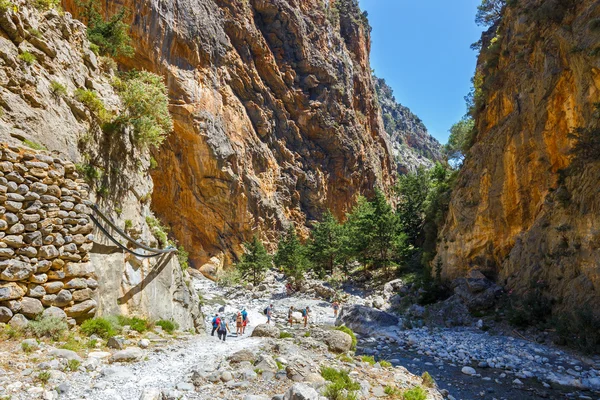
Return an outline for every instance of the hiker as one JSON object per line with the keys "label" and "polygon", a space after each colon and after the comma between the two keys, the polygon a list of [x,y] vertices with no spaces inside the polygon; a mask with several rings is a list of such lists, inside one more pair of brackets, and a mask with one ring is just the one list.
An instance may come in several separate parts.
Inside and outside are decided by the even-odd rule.
{"label": "hiker", "polygon": [[220,319],[218,313],[216,313],[212,321],[212,325],[213,329],[212,328],[211,336],[214,336],[214,334],[218,327],[220,322]]}
{"label": "hiker", "polygon": [[340,306],[337,300],[333,302],[332,305],[334,312],[334,317],[337,317]]}
{"label": "hiker", "polygon": [[270,323],[272,315],[272,312],[273,304],[270,304],[264,311],[264,312],[267,317],[267,324],[271,324]]}
{"label": "hiker", "polygon": [[285,287],[286,291],[286,295],[289,296],[292,294],[293,294],[293,290],[292,286],[289,282],[287,283],[286,283]]}
{"label": "hiker", "polygon": [[243,333],[243,318],[241,312],[238,312],[236,318],[236,335],[242,335]]}
{"label": "hiker", "polygon": [[288,323],[289,323],[292,328],[293,326],[293,318],[294,308],[295,307],[291,306],[288,312]]}
{"label": "hiker", "polygon": [[242,324],[242,334],[245,334],[245,330],[248,323],[248,314],[245,308],[246,307],[244,307],[241,312],[242,317],[243,321]]}
{"label": "hiker", "polygon": [[305,307],[305,308],[301,310],[304,321],[304,326],[306,329],[310,310],[308,306]]}
{"label": "hiker", "polygon": [[226,340],[227,332],[230,332],[228,324],[225,318],[220,318],[218,327],[217,332],[219,340],[223,340],[224,341]]}

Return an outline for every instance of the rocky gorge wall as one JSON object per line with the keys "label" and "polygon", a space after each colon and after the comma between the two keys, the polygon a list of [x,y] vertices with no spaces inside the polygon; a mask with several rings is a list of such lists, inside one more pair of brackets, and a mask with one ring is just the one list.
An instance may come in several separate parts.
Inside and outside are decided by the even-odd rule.
{"label": "rocky gorge wall", "polygon": [[[148,222],[154,220],[150,207],[153,184],[148,172],[151,166],[149,150],[136,146],[130,132],[126,130],[105,134],[91,109],[77,94],[83,90],[93,93],[110,113],[120,111],[121,101],[111,83],[115,71],[110,59],[96,56],[90,49],[85,26],[68,13],[35,8],[30,2],[15,0],[9,8],[0,12],[0,142],[16,148],[32,147],[40,150],[34,156],[46,160],[60,160],[69,167],[67,175],[69,179],[79,176],[78,186],[85,179],[91,200],[118,226],[127,230],[131,237],[153,247],[160,247]],[[116,246],[94,227],[92,241],[81,244],[67,243],[63,246],[83,246],[88,254],[80,254],[85,260],[86,271],[93,271],[98,287],[87,304],[94,306],[85,310],[86,315],[128,314],[154,319],[171,319],[179,323],[182,329],[203,329],[198,295],[189,284],[189,274],[183,270],[176,255],[155,259],[138,259]],[[17,252],[8,261],[23,256]],[[19,294],[29,288],[14,289]],[[34,56],[25,61],[24,53]],[[59,295],[47,291],[46,296]],[[47,296],[45,305],[52,304]],[[62,260],[60,251],[56,260]]]}
{"label": "rocky gorge wall", "polygon": [[600,229],[600,206],[597,181],[600,170],[598,146],[600,83],[599,34],[597,28],[600,6],[596,1],[542,1],[526,0],[507,6],[494,39],[487,37],[479,60],[476,99],[476,139],[460,173],[452,198],[446,224],[439,236],[438,255],[446,280],[464,276],[471,270],[477,269],[524,297],[536,287],[561,310],[587,309],[597,313],[600,308]]}
{"label": "rocky gorge wall", "polygon": [[[105,15],[112,15],[124,7],[129,11],[135,56],[118,60],[124,67],[150,70],[166,77],[175,129],[156,156],[159,166],[153,173],[156,188],[152,195],[153,208],[172,229],[178,240],[188,249],[194,266],[198,268],[211,259],[212,271],[235,260],[241,251],[241,243],[259,231],[264,241],[274,244],[282,230],[292,221],[301,229],[307,221],[317,219],[327,208],[342,218],[359,193],[370,194],[375,186],[390,187],[393,168],[373,86],[369,61],[370,37],[368,25],[354,0],[334,2],[319,0],[182,0],[174,1],[103,1]],[[75,1],[65,0],[64,7],[75,15],[80,12]]]}

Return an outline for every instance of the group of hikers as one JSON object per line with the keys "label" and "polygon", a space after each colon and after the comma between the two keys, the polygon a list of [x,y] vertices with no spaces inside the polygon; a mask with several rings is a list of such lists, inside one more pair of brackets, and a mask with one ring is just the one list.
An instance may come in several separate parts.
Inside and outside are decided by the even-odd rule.
{"label": "group of hikers", "polygon": [[[212,328],[211,336],[214,336],[216,330],[219,340],[225,341],[228,332],[230,333],[229,325],[225,317],[221,316],[217,313],[213,318],[212,323],[213,330]],[[248,313],[244,307],[241,311],[237,312],[235,319],[236,323],[236,335],[241,335],[245,334],[245,330],[247,325],[249,321],[248,317]]]}

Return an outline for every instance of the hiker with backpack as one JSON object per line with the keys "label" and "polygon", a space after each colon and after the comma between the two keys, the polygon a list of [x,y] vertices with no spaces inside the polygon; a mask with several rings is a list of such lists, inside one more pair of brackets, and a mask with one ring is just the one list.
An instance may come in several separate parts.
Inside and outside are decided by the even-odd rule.
{"label": "hiker with backpack", "polygon": [[236,335],[242,335],[243,333],[243,318],[241,312],[238,312],[236,318]]}
{"label": "hiker with backpack", "polygon": [[248,318],[248,314],[245,308],[246,307],[244,307],[241,312],[242,317],[243,321],[242,322],[242,334],[245,334],[245,330],[247,325],[249,321]]}
{"label": "hiker with backpack", "polygon": [[217,332],[219,340],[221,340],[221,338],[224,342],[226,339],[227,333],[230,332],[228,324],[225,318],[220,318],[219,323],[217,330]]}
{"label": "hiker with backpack", "polygon": [[267,317],[267,324],[270,324],[272,313],[273,304],[270,304],[266,309],[265,307],[264,313]]}
{"label": "hiker with backpack", "polygon": [[220,322],[220,319],[218,313],[217,313],[212,320],[212,324],[213,330],[212,328],[211,336],[214,336],[214,334],[218,327]]}
{"label": "hiker with backpack", "polygon": [[301,310],[304,321],[304,325],[305,329],[307,327],[307,323],[309,315],[310,309],[307,305],[305,308]]}
{"label": "hiker with backpack", "polygon": [[340,306],[339,302],[336,299],[332,304],[332,305],[334,312],[334,317],[337,317]]}
{"label": "hiker with backpack", "polygon": [[288,322],[290,325],[290,327],[293,327],[293,318],[294,308],[295,307],[291,306],[288,312]]}

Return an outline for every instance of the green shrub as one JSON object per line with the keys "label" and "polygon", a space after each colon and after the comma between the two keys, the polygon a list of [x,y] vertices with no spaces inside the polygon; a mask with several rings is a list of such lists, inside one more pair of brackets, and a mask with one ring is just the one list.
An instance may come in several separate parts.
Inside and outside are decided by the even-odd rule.
{"label": "green shrub", "polygon": [[436,383],[432,376],[426,371],[422,374],[422,383],[425,387],[432,388],[436,386]]}
{"label": "green shrub", "polygon": [[344,325],[337,327],[334,329],[341,331],[350,335],[351,339],[352,339],[351,350],[356,350],[357,342],[356,336],[352,330]]}
{"label": "green shrub", "polygon": [[133,223],[132,220],[128,219],[127,218],[124,222],[124,226],[125,230],[129,230],[133,227]]}
{"label": "green shrub", "polygon": [[311,335],[310,331],[306,331],[308,332],[305,332],[303,336],[306,337],[310,337]]}
{"label": "green shrub", "polygon": [[336,370],[335,368],[327,367],[321,367],[321,375],[326,381],[332,382],[325,388],[324,396],[331,400],[347,400],[356,398],[354,392],[361,389],[359,384],[351,379],[347,371],[341,370]]}
{"label": "green shrub", "polygon": [[392,367],[392,364],[388,361],[384,360],[380,360],[379,363],[382,368],[388,368]]}
{"label": "green shrub", "polygon": [[219,274],[218,279],[218,285],[225,287],[231,287],[239,284],[242,278],[239,270],[235,269],[228,269],[230,270],[225,270]]}
{"label": "green shrub", "polygon": [[422,387],[418,386],[417,387],[407,390],[403,393],[403,400],[426,400],[427,398],[427,393]]}
{"label": "green shrub", "polygon": [[35,0],[34,3],[34,7],[41,11],[45,11],[48,10],[53,9],[60,5],[60,0]]}
{"label": "green shrub", "polygon": [[67,90],[66,86],[57,81],[53,80],[52,82],[51,80],[51,90],[54,95],[59,96],[66,96],[67,94]]}
{"label": "green shrub", "polygon": [[174,332],[179,327],[177,323],[173,321],[167,320],[160,320],[155,323],[156,326],[160,326],[164,331],[170,334]]}
{"label": "green shrub", "polygon": [[98,342],[98,340],[96,339],[91,339],[87,341],[86,346],[87,348],[91,349],[95,349]]}
{"label": "green shrub", "polygon": [[10,339],[14,339],[22,337],[24,333],[22,329],[16,328],[9,325],[4,329],[4,334]]}
{"label": "green shrub", "polygon": [[48,371],[42,371],[37,375],[36,379],[42,383],[44,385],[48,382],[51,377],[51,373]]}
{"label": "green shrub", "polygon": [[23,139],[23,144],[32,149],[37,150],[48,150],[44,146],[35,142],[25,139],[24,141]]}
{"label": "green shrub", "polygon": [[37,61],[37,59],[34,54],[31,53],[27,51],[25,51],[20,54],[19,54],[18,58],[30,65]]}
{"label": "green shrub", "polygon": [[168,109],[169,102],[168,93],[162,77],[147,71],[134,71],[123,75],[121,79],[115,79],[114,85],[120,96],[125,109],[118,119],[121,124],[131,125],[134,129],[134,136],[138,143],[145,147],[153,146],[158,147],[173,129],[173,121]]}
{"label": "green shrub", "polygon": [[567,345],[589,354],[596,354],[600,353],[600,318],[596,317],[591,310],[578,310],[566,314],[559,317],[555,317],[553,321],[558,337],[557,344]]}
{"label": "green shrub", "polygon": [[189,263],[188,261],[189,257],[189,254],[182,245],[178,247],[177,257],[182,270],[186,271],[189,267]]}
{"label": "green shrub", "polygon": [[77,371],[80,366],[81,362],[75,359],[72,359],[67,361],[67,367],[71,372]]}
{"label": "green shrub", "polygon": [[402,393],[398,388],[390,386],[386,386],[384,389],[384,393],[389,396],[393,398],[399,398]]}
{"label": "green shrub", "polygon": [[81,4],[83,8],[82,16],[88,27],[87,31],[89,40],[94,46],[96,51],[104,56],[118,57],[121,56],[130,57],[134,55],[134,50],[131,45],[132,41],[128,33],[129,29],[129,25],[123,22],[126,16],[126,9],[122,8],[119,12],[110,17],[108,20],[104,20],[100,12],[100,3],[94,0],[90,0]]}
{"label": "green shrub", "polygon": [[29,34],[34,37],[38,38],[42,38],[43,35],[42,34],[38,29],[33,28],[29,28],[28,31]]}
{"label": "green shrub", "polygon": [[279,361],[276,361],[277,366],[278,370],[284,370],[285,368],[283,364]]}
{"label": "green shrub", "polygon": [[352,363],[354,360],[352,358],[345,354],[341,354],[338,358],[340,361],[348,363]]}
{"label": "green shrub", "polygon": [[114,323],[112,323],[107,319],[102,317],[98,317],[84,321],[81,326],[81,332],[89,336],[94,335],[94,334],[106,339],[116,335],[117,333]]}
{"label": "green shrub", "polygon": [[147,320],[137,317],[128,317],[120,315],[117,318],[120,326],[129,326],[133,330],[138,331],[136,332],[142,333],[150,329],[152,325]]}
{"label": "green shrub", "polygon": [[168,229],[165,225],[164,227],[159,220],[150,216],[146,216],[146,222],[153,234],[157,239],[160,245],[164,247],[168,244],[168,237],[167,235]]}
{"label": "green shrub", "polygon": [[74,93],[76,99],[85,105],[90,111],[93,115],[97,117],[100,122],[104,124],[110,122],[112,118],[112,114],[106,109],[103,101],[99,97],[97,93],[91,90],[79,88]]}
{"label": "green shrub", "polygon": [[151,156],[150,159],[150,169],[156,169],[158,167],[158,163],[156,159],[155,158]]}
{"label": "green shrub", "polygon": [[279,337],[280,339],[291,338],[293,337],[293,334],[283,331],[285,332],[280,332],[280,336]]}
{"label": "green shrub", "polygon": [[53,339],[57,340],[68,330],[68,326],[66,322],[60,318],[54,317],[45,316],[29,322],[26,329],[30,334],[34,336],[39,338],[44,337],[49,337]]}
{"label": "green shrub", "polygon": [[14,4],[9,0],[0,0],[0,12],[6,12],[10,9],[14,7]]}
{"label": "green shrub", "polygon": [[60,346],[61,349],[65,349],[70,350],[76,352],[80,352],[83,350],[82,341],[77,337],[76,337],[72,334],[70,334],[67,338],[65,342],[61,345]]}
{"label": "green shrub", "polygon": [[76,164],[77,171],[88,183],[92,183],[97,180],[101,178],[102,174],[101,171],[92,165],[88,163],[86,164]]}
{"label": "green shrub", "polygon": [[364,355],[362,356],[361,357],[361,361],[364,362],[365,362],[371,365],[375,365],[376,362],[373,356]]}
{"label": "green shrub", "polygon": [[26,342],[22,342],[21,345],[22,351],[28,354],[32,352],[33,350],[33,346]]}

